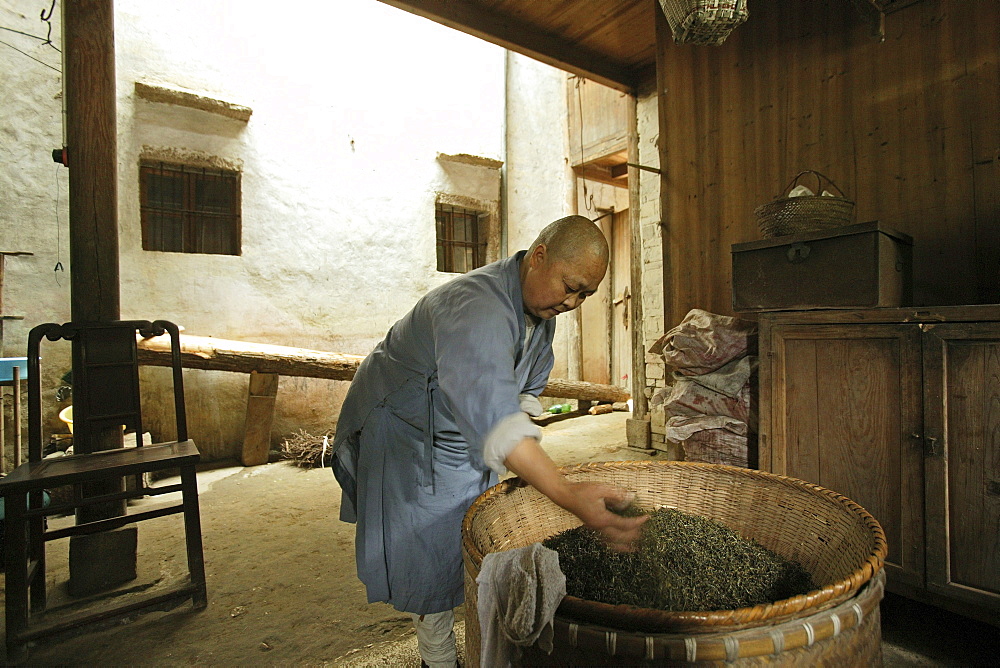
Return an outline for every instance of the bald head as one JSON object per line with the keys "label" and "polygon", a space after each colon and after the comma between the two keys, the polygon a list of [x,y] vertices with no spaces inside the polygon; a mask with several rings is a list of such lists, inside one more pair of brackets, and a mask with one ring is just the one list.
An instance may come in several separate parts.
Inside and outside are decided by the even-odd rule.
{"label": "bald head", "polygon": [[583,259],[587,260],[594,259],[607,265],[609,258],[609,248],[605,237],[598,225],[583,216],[571,215],[552,222],[543,229],[529,248],[529,254],[541,244],[545,245],[550,259],[571,263]]}
{"label": "bald head", "polygon": [[609,255],[609,248],[603,233],[597,225],[583,216],[568,216],[546,226],[521,260],[521,273],[522,295],[525,313],[540,319],[549,319],[557,315],[577,308],[585,299],[596,291],[607,270]]}

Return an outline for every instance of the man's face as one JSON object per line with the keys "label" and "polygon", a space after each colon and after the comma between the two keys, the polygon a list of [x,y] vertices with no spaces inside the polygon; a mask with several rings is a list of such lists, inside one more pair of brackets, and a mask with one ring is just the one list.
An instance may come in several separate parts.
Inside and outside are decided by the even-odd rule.
{"label": "man's face", "polygon": [[523,261],[526,267],[523,271],[522,294],[525,311],[536,317],[547,320],[561,313],[575,309],[589,296],[596,291],[606,272],[606,264],[601,259],[587,254],[583,257],[569,261],[553,259],[544,245],[538,245]]}

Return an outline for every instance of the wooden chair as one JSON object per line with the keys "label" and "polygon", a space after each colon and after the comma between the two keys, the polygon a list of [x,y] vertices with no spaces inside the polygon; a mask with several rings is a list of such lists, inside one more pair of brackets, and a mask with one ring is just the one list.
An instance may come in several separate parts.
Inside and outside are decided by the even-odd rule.
{"label": "wooden chair", "polygon": [[[13,661],[25,651],[28,642],[86,624],[123,616],[146,608],[164,608],[190,597],[196,610],[207,606],[207,598],[195,467],[201,455],[187,434],[178,328],[163,320],[43,324],[31,329],[28,339],[29,386],[28,390],[29,460],[0,480],[0,490],[5,502],[6,610],[7,661]],[[77,615],[52,624],[32,623],[31,616],[46,609],[45,543],[50,540],[111,530],[125,525],[176,513],[183,513],[190,581],[135,601]],[[74,398],[74,455],[55,458],[42,458],[42,423],[39,349],[42,338],[79,341],[74,350],[77,393]],[[174,402],[177,440],[143,447],[136,340],[136,331],[145,336],[157,336],[169,331],[171,341]],[[179,491],[183,497],[180,504],[90,521],[57,530],[47,530],[45,517],[101,503],[122,503],[129,498],[159,495]],[[135,430],[137,447],[83,452],[98,434],[120,429],[122,425]],[[85,484],[118,480],[135,475],[136,484],[133,489],[84,497],[82,491]],[[181,484],[146,487],[143,473],[179,468]],[[75,491],[71,501],[43,507],[42,490],[73,484]]]}

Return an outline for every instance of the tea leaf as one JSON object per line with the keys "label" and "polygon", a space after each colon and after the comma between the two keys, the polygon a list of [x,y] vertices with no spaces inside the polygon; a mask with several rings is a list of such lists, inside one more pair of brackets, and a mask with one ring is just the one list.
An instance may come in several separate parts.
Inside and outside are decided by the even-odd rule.
{"label": "tea leaf", "polygon": [[[652,512],[634,552],[624,553],[609,549],[595,532],[585,527],[577,527],[546,539],[542,544],[559,552],[560,566],[566,577],[568,593],[579,598],[613,604],[625,604],[672,611],[728,610],[776,601],[816,589],[811,577],[799,564],[785,559],[754,541],[743,537],[717,520],[689,514],[673,509],[662,509]],[[622,513],[636,514],[633,508]]]}

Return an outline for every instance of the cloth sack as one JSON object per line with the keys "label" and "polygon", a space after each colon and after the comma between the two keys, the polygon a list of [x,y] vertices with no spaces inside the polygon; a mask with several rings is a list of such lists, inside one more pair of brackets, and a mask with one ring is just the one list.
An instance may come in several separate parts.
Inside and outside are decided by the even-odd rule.
{"label": "cloth sack", "polygon": [[756,332],[756,324],[732,317],[715,314],[699,309],[692,309],[678,325],[667,332],[650,348],[649,353],[662,354],[666,364],[684,375],[699,375],[715,371],[729,362],[748,353],[748,338]]}
{"label": "cloth sack", "polygon": [[651,408],[662,404],[667,416],[719,416],[732,417],[747,423],[750,419],[750,388],[745,384],[735,398],[717,392],[687,378],[677,378],[672,386],[658,390],[650,402]]}
{"label": "cloth sack", "polygon": [[749,466],[748,440],[746,423],[731,417],[721,416],[672,416],[666,422],[666,439],[682,445],[686,461],[691,461],[745,467]]}

